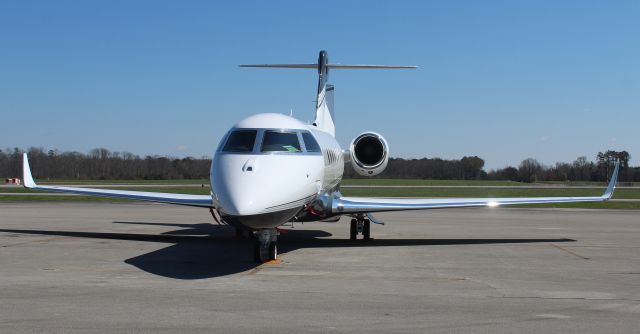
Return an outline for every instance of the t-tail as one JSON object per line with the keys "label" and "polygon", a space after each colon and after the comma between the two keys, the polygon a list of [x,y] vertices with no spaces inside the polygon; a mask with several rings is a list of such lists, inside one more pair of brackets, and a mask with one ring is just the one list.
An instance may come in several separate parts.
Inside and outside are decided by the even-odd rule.
{"label": "t-tail", "polygon": [[318,63],[304,64],[267,64],[245,65],[238,65],[242,67],[281,68],[317,69],[319,75],[317,93],[315,119],[313,123],[317,128],[330,134],[335,137],[335,119],[333,97],[334,99],[334,86],[328,83],[329,69],[409,69],[416,68],[416,66],[373,65],[361,65],[331,64],[328,60],[328,53],[323,50],[319,52]]}

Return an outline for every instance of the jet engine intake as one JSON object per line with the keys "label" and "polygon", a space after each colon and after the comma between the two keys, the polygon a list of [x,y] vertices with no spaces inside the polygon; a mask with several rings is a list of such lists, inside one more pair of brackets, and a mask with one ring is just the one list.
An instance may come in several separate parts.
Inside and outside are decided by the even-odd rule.
{"label": "jet engine intake", "polygon": [[385,139],[380,134],[373,132],[365,132],[357,137],[351,142],[350,149],[351,165],[358,174],[364,176],[374,176],[379,174],[384,171],[387,165],[389,157],[388,145]]}

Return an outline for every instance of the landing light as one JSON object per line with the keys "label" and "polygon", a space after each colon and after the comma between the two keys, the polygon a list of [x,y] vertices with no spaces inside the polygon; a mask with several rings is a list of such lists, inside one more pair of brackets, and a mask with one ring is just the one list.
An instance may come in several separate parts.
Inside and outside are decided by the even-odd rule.
{"label": "landing light", "polygon": [[499,203],[494,201],[491,201],[487,203],[488,207],[495,207],[499,206]]}

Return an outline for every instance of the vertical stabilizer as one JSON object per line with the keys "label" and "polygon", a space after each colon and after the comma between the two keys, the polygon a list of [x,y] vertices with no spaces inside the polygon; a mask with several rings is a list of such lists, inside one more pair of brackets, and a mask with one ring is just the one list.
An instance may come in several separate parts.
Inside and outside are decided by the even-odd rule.
{"label": "vertical stabilizer", "polygon": [[334,95],[334,87],[328,83],[329,69],[408,69],[417,68],[414,66],[379,65],[370,65],[358,64],[354,65],[346,64],[330,64],[328,61],[328,53],[324,50],[320,51],[317,64],[258,64],[238,65],[242,67],[275,68],[315,69],[317,69],[319,77],[318,82],[316,109],[315,119],[313,123],[318,129],[335,136],[335,119],[333,95]]}
{"label": "vertical stabilizer", "polygon": [[333,110],[334,86],[332,85],[326,84],[318,94],[317,98],[317,102],[315,119],[313,123],[318,129],[326,132],[335,137],[334,108]]}
{"label": "vertical stabilizer", "polygon": [[328,61],[328,53],[323,50],[319,52],[318,63],[318,74],[319,74],[317,95],[316,102],[316,113],[313,123],[318,129],[326,132],[335,137],[335,129],[333,103],[334,86],[327,84],[329,72]]}

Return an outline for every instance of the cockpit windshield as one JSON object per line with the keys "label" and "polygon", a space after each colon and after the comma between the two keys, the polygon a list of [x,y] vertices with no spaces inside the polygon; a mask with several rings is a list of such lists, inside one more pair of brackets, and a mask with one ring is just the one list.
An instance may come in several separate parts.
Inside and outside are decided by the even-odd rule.
{"label": "cockpit windshield", "polygon": [[310,131],[298,129],[259,129],[232,129],[221,142],[216,152],[226,153],[247,154],[293,154],[316,155],[322,155],[320,146]]}
{"label": "cockpit windshield", "polygon": [[230,133],[224,146],[222,150],[224,152],[234,152],[238,153],[243,152],[252,152],[257,134],[257,130],[238,130]]}
{"label": "cockpit windshield", "polygon": [[318,143],[310,132],[301,132],[302,136],[305,146],[307,152],[321,152],[321,149]]}
{"label": "cockpit windshield", "polygon": [[261,152],[290,152],[294,153],[302,151],[298,138],[297,132],[287,132],[267,130],[265,131],[262,143]]}

